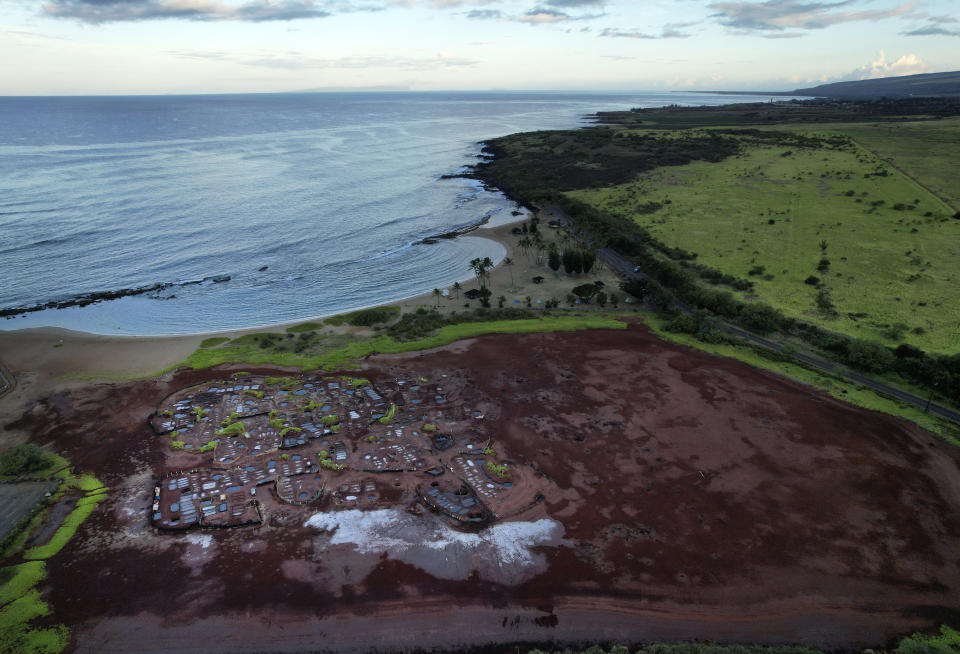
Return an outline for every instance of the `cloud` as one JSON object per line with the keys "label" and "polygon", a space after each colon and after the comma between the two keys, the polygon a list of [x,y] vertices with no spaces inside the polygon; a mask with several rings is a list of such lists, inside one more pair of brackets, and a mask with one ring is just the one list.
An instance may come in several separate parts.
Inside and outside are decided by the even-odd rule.
{"label": "cloud", "polygon": [[864,21],[875,21],[898,16],[908,15],[914,11],[915,2],[908,2],[889,9],[857,11],[837,11],[852,6],[855,0],[839,0],[835,2],[806,2],[799,0],[768,0],[764,2],[731,1],[727,2],[715,2],[707,6],[715,12],[712,17],[717,18],[721,24],[733,29],[744,32],[759,31],[782,31],[786,29],[820,29],[840,23]]}
{"label": "cloud", "polygon": [[960,36],[960,30],[941,27],[941,25],[948,24],[957,23],[959,19],[946,15],[940,16],[922,16],[928,21],[927,25],[901,33],[907,36],[931,36],[935,35],[952,36]]}
{"label": "cloud", "polygon": [[929,26],[903,32],[902,35],[911,36],[932,36],[936,35],[951,36],[960,36],[960,30],[952,30],[937,26],[938,25],[927,25]]}
{"label": "cloud", "polygon": [[659,34],[654,34],[638,31],[640,30],[622,30],[611,28],[606,28],[599,33],[599,36],[617,38],[627,38],[648,40],[674,38],[690,38],[692,34],[682,31],[685,28],[695,25],[697,23],[669,23],[664,25]]}
{"label": "cloud", "polygon": [[[511,14],[498,9],[471,9],[464,14],[465,18],[477,20],[495,20],[517,22],[533,25],[548,24],[557,24],[572,21],[592,20],[603,14],[593,14],[575,15],[564,10],[568,8],[576,8],[586,6],[602,6],[606,0],[546,0],[542,5],[538,5],[521,14]],[[467,0],[432,0],[434,6],[457,6],[465,4]],[[490,4],[491,0],[472,0],[470,4],[479,5]]]}
{"label": "cloud", "polygon": [[569,8],[589,6],[603,6],[606,4],[606,0],[547,0],[546,5],[553,7],[558,7]]}
{"label": "cloud", "polygon": [[469,11],[465,14],[468,19],[491,20],[501,19],[505,16],[500,10],[488,10],[477,9]]}
{"label": "cloud", "polygon": [[247,21],[251,22],[284,21],[309,18],[320,18],[330,16],[331,12],[319,7],[314,0],[253,0],[240,4],[229,4],[220,0],[52,0],[43,5],[43,13],[48,16],[77,19],[87,23],[98,24],[111,22],[177,18],[198,21]]}
{"label": "cloud", "polygon": [[570,20],[573,18],[564,12],[552,9],[540,7],[536,7],[514,19],[520,22],[524,22],[534,24],[553,23]]}
{"label": "cloud", "polygon": [[655,35],[641,32],[637,30],[622,30],[610,28],[604,28],[598,35],[602,37],[625,38],[651,40],[659,38]]}
{"label": "cloud", "polygon": [[893,61],[888,60],[885,51],[880,50],[874,60],[847,73],[839,76],[831,76],[826,74],[816,77],[803,79],[801,75],[788,78],[787,82],[796,83],[831,83],[910,75],[931,72],[932,67],[913,53],[906,54]]}
{"label": "cloud", "polygon": [[847,79],[854,80],[859,80],[918,74],[929,72],[931,67],[916,55],[912,53],[904,55],[894,61],[888,61],[884,51],[880,50],[875,60],[860,67],[848,75]]}

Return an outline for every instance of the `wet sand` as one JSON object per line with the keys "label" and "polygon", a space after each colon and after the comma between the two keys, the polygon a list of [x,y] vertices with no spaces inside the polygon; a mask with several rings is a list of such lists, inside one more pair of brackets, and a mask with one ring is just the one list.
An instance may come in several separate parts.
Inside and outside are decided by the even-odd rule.
{"label": "wet sand", "polygon": [[[369,359],[363,374],[376,384],[406,371],[431,377],[461,375],[468,390],[488,407],[485,429],[519,461],[535,462],[555,485],[548,498],[510,521],[530,525],[558,522],[560,531],[530,540],[525,556],[474,557],[469,550],[443,550],[450,563],[421,560],[395,541],[365,549],[325,521],[307,525],[315,510],[296,507],[271,512],[262,528],[179,535],[155,534],[147,522],[155,471],[169,465],[173,456],[144,420],[162,397],[178,388],[228,375],[230,370],[187,371],[143,381],[66,388],[23,408],[7,428],[49,444],[111,486],[111,493],[63,551],[48,563],[51,603],[57,618],[73,629],[76,651],[155,652],[355,651],[482,646],[505,652],[509,643],[642,642],[689,639],[758,643],[803,643],[831,649],[878,647],[910,632],[960,621],[960,451],[910,423],[843,404],[818,391],[743,364],[660,341],[639,324],[628,330],[480,337],[433,351]],[[425,514],[408,498],[397,503],[407,541],[435,538],[437,516]],[[505,574],[483,573],[491,564]]]}

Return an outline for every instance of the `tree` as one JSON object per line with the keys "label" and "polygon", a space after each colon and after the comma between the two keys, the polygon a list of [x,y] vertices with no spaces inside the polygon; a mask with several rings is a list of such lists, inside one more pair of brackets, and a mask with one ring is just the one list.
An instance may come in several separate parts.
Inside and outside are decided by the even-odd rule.
{"label": "tree", "polygon": [[605,307],[607,300],[607,294],[601,291],[596,294],[596,303],[602,307]]}
{"label": "tree", "polygon": [[753,303],[744,305],[740,312],[739,321],[746,327],[762,334],[773,332],[780,330],[784,323],[784,317],[782,313],[776,309],[765,304]]}
{"label": "tree", "polygon": [[592,250],[586,250],[581,253],[582,270],[584,274],[589,274],[593,270],[596,259],[596,253]]}
{"label": "tree", "polygon": [[490,290],[486,286],[482,286],[479,290],[479,294],[481,306],[485,308],[490,308],[490,298],[492,294]]}
{"label": "tree", "polygon": [[455,282],[452,287],[456,294],[456,298],[459,299],[460,297],[460,292],[462,288],[461,284],[459,282]]}
{"label": "tree", "polygon": [[572,290],[572,293],[585,302],[587,302],[598,293],[599,289],[595,284],[589,283],[587,284],[583,284],[576,287]]}
{"label": "tree", "polygon": [[548,259],[548,265],[550,269],[557,273],[560,267],[561,263],[561,258],[557,250],[551,248],[549,252]]}
{"label": "tree", "polygon": [[470,267],[474,272],[479,284],[483,286],[488,278],[489,274],[488,270],[493,267],[493,263],[489,257],[484,257],[483,259],[475,258],[470,261]]}
{"label": "tree", "polygon": [[480,258],[475,258],[470,261],[469,266],[473,271],[478,283],[482,283],[483,272],[482,263]]}
{"label": "tree", "polygon": [[503,261],[504,266],[508,268],[511,278],[511,286],[514,286],[514,279],[512,269],[514,263],[510,257],[506,257]]}
{"label": "tree", "polygon": [[441,296],[441,292],[440,289],[436,288],[434,289],[433,289],[432,293],[435,297],[435,306],[439,306],[439,301]]}
{"label": "tree", "polygon": [[573,274],[579,274],[583,271],[582,260],[582,252],[579,250],[573,250],[571,254],[571,265]]}
{"label": "tree", "polygon": [[562,261],[565,272],[569,275],[572,275],[574,268],[574,262],[575,250],[569,248],[563,251],[562,257]]}
{"label": "tree", "polygon": [[524,236],[519,239],[517,244],[522,253],[528,255],[530,254],[531,246],[531,242],[529,238]]}

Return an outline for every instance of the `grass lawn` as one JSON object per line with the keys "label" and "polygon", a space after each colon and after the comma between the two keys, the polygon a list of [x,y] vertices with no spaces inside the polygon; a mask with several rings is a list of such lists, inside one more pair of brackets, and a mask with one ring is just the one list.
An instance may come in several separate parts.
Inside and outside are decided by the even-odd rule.
{"label": "grass lawn", "polygon": [[[659,168],[622,185],[569,192],[571,196],[614,213],[631,217],[665,242],[697,253],[699,262],[756,282],[754,296],[793,316],[818,322],[832,330],[893,345],[905,341],[931,352],[950,353],[960,352],[960,303],[956,302],[956,287],[960,279],[960,220],[953,219],[947,207],[915,182],[903,176],[868,151],[855,146],[844,150],[751,145],[741,155],[715,163],[702,162]],[[818,288],[805,282],[810,275],[818,278],[834,304],[835,315],[817,306]],[[653,201],[665,204],[655,213],[644,213],[638,209]],[[830,261],[825,270],[817,270],[822,257]]]}

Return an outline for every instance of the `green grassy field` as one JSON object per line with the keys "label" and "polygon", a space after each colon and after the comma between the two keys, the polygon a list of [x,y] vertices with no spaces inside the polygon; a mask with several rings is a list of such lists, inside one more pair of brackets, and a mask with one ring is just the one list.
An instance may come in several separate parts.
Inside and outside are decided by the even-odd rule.
{"label": "green grassy field", "polygon": [[[701,162],[661,168],[640,175],[633,181],[616,186],[569,192],[570,196],[617,214],[633,218],[666,243],[697,253],[699,262],[757,283],[753,295],[793,316],[818,322],[832,330],[893,345],[905,341],[932,352],[951,353],[960,351],[960,303],[956,302],[956,285],[960,278],[960,223],[940,200],[857,145],[843,150],[819,148],[815,149],[750,144],[741,155],[713,163]],[[804,282],[810,275],[818,278],[835,311],[826,310],[816,301],[821,287]],[[665,205],[653,214],[638,210],[652,201]],[[818,270],[821,257],[830,260],[827,268]],[[943,160],[940,167],[951,168],[951,161]]]}
{"label": "green grassy field", "polygon": [[960,165],[957,161],[957,154],[960,150],[960,118],[947,118],[939,121],[923,121],[886,124],[856,124],[844,125],[837,128],[884,160],[888,161],[927,188],[947,203],[953,212],[960,211]]}
{"label": "green grassy field", "polygon": [[197,350],[181,364],[174,367],[186,366],[196,369],[206,368],[225,363],[238,363],[256,365],[277,365],[295,367],[305,370],[324,368],[328,370],[353,365],[361,358],[377,353],[386,354],[421,350],[445,345],[461,339],[487,334],[509,334],[597,329],[625,329],[627,324],[619,320],[617,313],[590,313],[581,315],[575,314],[548,315],[531,319],[463,323],[444,326],[433,335],[414,341],[398,341],[387,335],[343,341],[331,347],[322,345],[301,352],[271,347],[269,342],[265,348],[259,334],[248,335],[216,348],[202,348]]}

